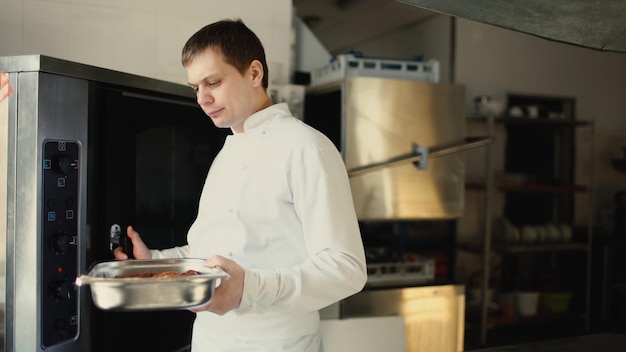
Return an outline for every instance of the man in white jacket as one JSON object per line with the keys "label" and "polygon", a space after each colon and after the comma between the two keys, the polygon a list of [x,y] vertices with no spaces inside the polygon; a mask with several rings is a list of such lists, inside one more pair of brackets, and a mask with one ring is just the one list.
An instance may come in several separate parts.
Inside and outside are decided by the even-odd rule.
{"label": "man in white jacket", "polygon": [[[148,249],[134,229],[129,226],[127,233],[134,246],[133,254],[137,259],[178,258],[183,257],[208,258],[206,266],[219,266],[229,273],[230,279],[221,282],[209,304],[194,310],[197,314],[193,329],[192,348],[193,352],[216,351],[280,351],[317,352],[323,350],[318,310],[362,290],[367,278],[365,257],[345,166],[337,149],[324,135],[292,116],[286,104],[273,105],[267,93],[268,75],[264,49],[258,37],[239,20],[224,20],[206,26],[193,35],[183,47],[182,60],[189,83],[196,93],[198,103],[218,128],[228,128],[232,131],[210,168],[200,200],[197,218],[187,234],[188,245],[159,251]],[[128,259],[120,247],[113,251],[117,259]]]}

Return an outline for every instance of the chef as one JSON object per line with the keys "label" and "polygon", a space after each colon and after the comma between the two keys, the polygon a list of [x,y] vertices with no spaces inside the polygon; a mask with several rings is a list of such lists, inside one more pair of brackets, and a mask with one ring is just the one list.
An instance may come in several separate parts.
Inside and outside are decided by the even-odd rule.
{"label": "chef", "polygon": [[[126,233],[133,243],[133,256],[138,259],[183,258],[207,258],[206,266],[220,267],[231,276],[216,288],[212,301],[194,310],[197,314],[193,328],[192,351],[284,351],[313,352],[323,351],[318,310],[362,290],[367,277],[365,257],[345,166],[334,144],[321,133],[293,117],[286,104],[272,104],[267,92],[268,74],[264,49],[258,37],[240,20],[223,20],[203,27],[187,41],[182,52],[182,63],[186,70],[188,83],[196,93],[198,104],[217,127],[228,128],[232,131],[208,172],[200,200],[197,218],[187,233],[187,245],[163,250],[149,250],[130,225]],[[129,257],[118,247],[113,253],[121,261]]]}

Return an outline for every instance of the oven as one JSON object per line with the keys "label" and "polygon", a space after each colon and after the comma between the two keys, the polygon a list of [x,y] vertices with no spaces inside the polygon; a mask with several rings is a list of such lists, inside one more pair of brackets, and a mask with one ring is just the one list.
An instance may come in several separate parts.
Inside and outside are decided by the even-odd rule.
{"label": "oven", "polygon": [[2,351],[174,351],[189,344],[194,315],[187,311],[131,312],[109,312],[94,308],[88,287],[76,288],[74,280],[94,263],[113,259],[110,248],[110,228],[117,224],[123,228],[132,223],[149,247],[159,249],[185,244],[187,230],[195,218],[200,194],[209,166],[230,131],[216,128],[197,105],[192,90],[185,86],[38,55],[0,58],[1,85],[0,106],[0,241],[2,336]]}

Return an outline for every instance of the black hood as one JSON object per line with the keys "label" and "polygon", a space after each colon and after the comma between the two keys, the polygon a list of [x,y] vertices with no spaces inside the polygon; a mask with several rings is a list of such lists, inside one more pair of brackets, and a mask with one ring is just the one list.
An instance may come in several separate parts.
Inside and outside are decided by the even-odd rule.
{"label": "black hood", "polygon": [[626,52],[626,1],[622,0],[396,0],[400,2],[452,16],[489,24],[533,35],[552,40],[603,51]]}

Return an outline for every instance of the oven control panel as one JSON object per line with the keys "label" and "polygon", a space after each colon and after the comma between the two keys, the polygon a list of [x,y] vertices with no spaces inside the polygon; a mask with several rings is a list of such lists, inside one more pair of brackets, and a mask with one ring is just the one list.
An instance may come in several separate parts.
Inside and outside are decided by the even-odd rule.
{"label": "oven control panel", "polygon": [[78,276],[78,259],[79,259],[77,210],[79,193],[80,151],[78,141],[45,141],[43,148],[43,161],[42,170],[43,174],[42,211],[41,258],[41,288],[42,320],[42,343],[44,348],[58,344],[64,341],[76,338],[78,334],[78,292],[73,280]]}

